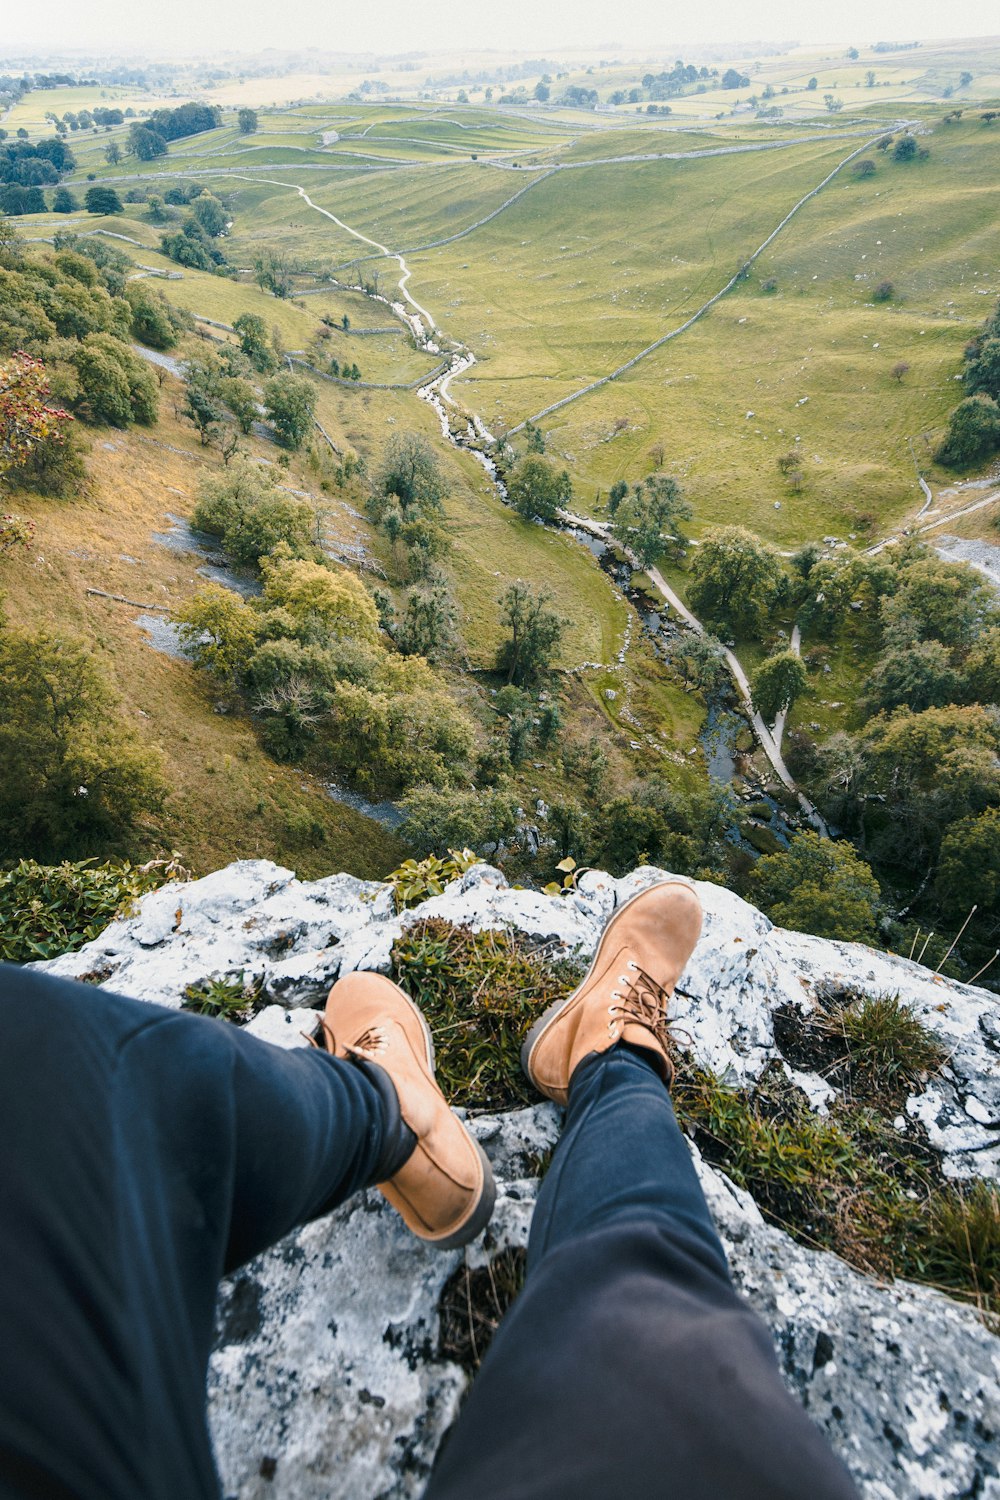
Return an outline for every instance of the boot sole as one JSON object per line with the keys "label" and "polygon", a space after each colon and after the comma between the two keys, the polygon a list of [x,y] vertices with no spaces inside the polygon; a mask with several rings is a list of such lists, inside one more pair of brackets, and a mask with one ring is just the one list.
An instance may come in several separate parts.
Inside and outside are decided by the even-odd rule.
{"label": "boot sole", "polygon": [[[477,1152],[482,1170],[482,1183],[479,1195],[467,1218],[455,1229],[446,1235],[432,1238],[424,1235],[400,1213],[411,1233],[423,1243],[434,1249],[445,1251],[462,1247],[476,1238],[486,1227],[492,1215],[496,1197],[496,1188],[490,1161],[480,1144],[462,1122],[458,1121]],[[421,1011],[404,991],[400,991],[408,1003],[415,1017],[419,1020],[425,1041],[427,1061],[432,1077],[435,1073],[435,1050],[431,1032]]]}
{"label": "boot sole", "polygon": [[564,1000],[556,1001],[545,1010],[528,1032],[521,1047],[520,1056],[522,1070],[531,1083],[538,1088],[531,1071],[531,1054],[547,1030],[574,1001],[590,981],[598,966],[604,945],[619,917],[625,913],[631,905],[652,890],[674,884],[693,890],[692,882],[676,877],[656,882],[632,896],[620,907],[616,909],[602,933],[590,965],[582,981]]}

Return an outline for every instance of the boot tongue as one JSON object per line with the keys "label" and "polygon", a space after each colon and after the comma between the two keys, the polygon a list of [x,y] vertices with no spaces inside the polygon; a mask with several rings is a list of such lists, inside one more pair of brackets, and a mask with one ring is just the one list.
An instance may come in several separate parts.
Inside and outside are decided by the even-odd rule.
{"label": "boot tongue", "polygon": [[383,1110],[383,1149],[372,1179],[373,1184],[387,1182],[398,1173],[417,1147],[417,1136],[403,1120],[396,1091],[389,1074],[376,1063],[352,1057],[352,1064],[363,1072],[379,1094]]}

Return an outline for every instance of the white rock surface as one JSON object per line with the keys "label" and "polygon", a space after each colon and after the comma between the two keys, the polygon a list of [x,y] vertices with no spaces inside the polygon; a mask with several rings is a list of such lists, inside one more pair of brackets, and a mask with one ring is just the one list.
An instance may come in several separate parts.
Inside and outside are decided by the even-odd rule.
{"label": "white rock surface", "polygon": [[[466,1377],[438,1355],[438,1298],[461,1256],[422,1250],[373,1191],[288,1239],[226,1285],[220,1298],[219,1342],[210,1371],[211,1420],[226,1496],[257,1500],[407,1500],[420,1494],[440,1438],[456,1414]],[[874,1283],[829,1254],[809,1252],[763,1221],[752,1200],[713,1168],[698,1164],[737,1282],[772,1330],[786,1379],[847,1461],[868,1500],[946,1500],[963,1495],[999,1500],[1000,1344],[971,1311],[926,1288]],[[388,969],[391,944],[404,925],[431,914],[478,928],[515,927],[560,952],[590,953],[611,910],[662,872],[642,868],[620,881],[588,871],[577,890],[559,899],[510,888],[499,871],[478,865],[437,897],[397,917],[390,887],[341,875],[307,884],[268,862],[241,862],[199,881],[166,886],[78,953],[36,966],[176,1008],[189,984],[238,973],[260,981],[266,1003],[248,1029],[281,1046],[303,1045],[336,973],[362,967]],[[817,982],[833,980],[870,994],[898,993],[948,1045],[950,1062],[905,1108],[922,1122],[951,1174],[996,1176],[1000,1149],[1000,1030],[995,996],[859,945],[832,943],[775,928],[763,915],[721,887],[699,883],[707,921],[675,1009],[698,1059],[737,1081],[753,1079],[776,1056],[772,1012],[789,1001],[807,1010]],[[465,1252],[472,1266],[527,1236],[537,1183],[524,1175],[533,1156],[558,1138],[558,1113],[546,1105],[472,1123],[496,1164],[500,1197],[487,1237]],[[830,1090],[819,1077],[787,1069],[818,1110],[826,1107]]]}
{"label": "white rock surface", "polygon": [[[596,870],[583,875],[579,889],[559,898],[511,888],[502,874],[488,865],[476,865],[437,896],[397,917],[391,887],[341,874],[302,883],[290,871],[265,861],[242,861],[197,881],[169,884],[143,899],[134,915],[119,921],[78,952],[38,965],[54,973],[97,980],[124,994],[178,1008],[188,985],[228,975],[261,982],[264,998],[289,1008],[320,1005],[336,975],[358,969],[389,970],[391,946],[405,925],[425,916],[439,917],[475,928],[511,927],[561,953],[590,954],[613,907],[664,873],[646,866],[617,881]],[[808,1011],[817,982],[834,981],[874,995],[898,993],[947,1046],[951,1062],[906,1108],[926,1129],[950,1176],[1000,1176],[1000,1010],[992,993],[935,975],[914,963],[857,944],[837,943],[776,928],[764,915],[722,887],[696,883],[706,911],[705,931],[681,985],[674,1012],[679,1027],[691,1036],[695,1058],[736,1082],[752,1080],[778,1052],[771,1015],[788,1002]],[[821,1079],[802,1073],[795,1079],[819,1109],[830,1095]]]}

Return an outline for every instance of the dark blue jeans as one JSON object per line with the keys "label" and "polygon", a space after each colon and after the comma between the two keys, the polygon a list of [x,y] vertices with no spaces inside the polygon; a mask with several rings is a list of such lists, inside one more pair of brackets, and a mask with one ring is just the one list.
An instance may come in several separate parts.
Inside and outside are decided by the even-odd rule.
{"label": "dark blue jeans", "polygon": [[[383,1147],[381,1097],[361,1071],[316,1051],[283,1052],[220,1023],[180,1014],[0,965],[0,1495],[5,1500],[208,1500],[219,1495],[205,1419],[204,1388],[218,1280],[301,1223],[327,1212],[375,1178]],[[566,1129],[541,1192],[531,1235],[528,1284],[496,1339],[427,1492],[429,1500],[638,1500],[640,1496],[852,1500],[854,1488],[814,1427],[782,1388],[767,1332],[736,1296],[666,1091],[640,1056],[622,1048],[583,1064],[574,1078]]]}
{"label": "dark blue jeans", "polygon": [[727,1263],[667,1091],[641,1052],[620,1046],[584,1061],[573,1076],[565,1128],[538,1197],[530,1235],[526,1286],[500,1327],[432,1477],[425,1500],[771,1500],[858,1500],[854,1485],[820,1433],[782,1384],[769,1333],[731,1285]]}

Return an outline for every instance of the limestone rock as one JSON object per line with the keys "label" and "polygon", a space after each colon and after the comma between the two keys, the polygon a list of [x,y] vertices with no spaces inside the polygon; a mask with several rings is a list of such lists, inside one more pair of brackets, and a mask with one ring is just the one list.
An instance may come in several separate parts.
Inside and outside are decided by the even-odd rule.
{"label": "limestone rock", "polygon": [[[438,1298],[462,1253],[438,1254],[417,1245],[374,1191],[288,1239],[227,1283],[220,1298],[218,1344],[210,1371],[211,1422],[226,1494],[245,1500],[407,1500],[420,1494],[441,1437],[457,1412],[466,1376],[438,1354]],[[830,1254],[808,1251],[765,1223],[752,1200],[711,1167],[698,1165],[730,1257],[735,1281],[773,1332],[785,1378],[852,1468],[867,1500],[941,1500],[964,1493],[1000,1500],[995,1434],[1000,1430],[1000,1345],[972,1311],[927,1288],[875,1283]],[[162,887],[77,953],[36,966],[177,1008],[188,985],[226,976],[258,981],[265,1004],[249,1024],[250,1032],[283,1046],[303,1045],[336,974],[358,968],[389,969],[391,944],[406,925],[430,915],[478,929],[514,928],[559,954],[589,956],[612,909],[664,873],[647,867],[618,880],[592,870],[560,898],[512,888],[498,870],[478,864],[429,901],[397,915],[391,886],[338,875],[310,883],[267,861],[240,862],[201,880]],[[949,1064],[908,1100],[897,1126],[918,1119],[950,1175],[997,1177],[1000,1160],[1000,1030],[994,996],[870,948],[784,931],[732,893],[708,883],[697,886],[706,910],[705,932],[680,986],[674,1012],[697,1060],[740,1084],[751,1081],[776,1059],[819,1111],[829,1104],[829,1085],[783,1059],[774,1034],[773,1012],[790,1003],[808,1012],[821,985],[838,984],[868,995],[898,994],[948,1048]],[[537,1160],[558,1138],[558,1112],[547,1105],[471,1122],[496,1165],[498,1209],[485,1238],[464,1253],[472,1265],[526,1239],[535,1197]]]}

